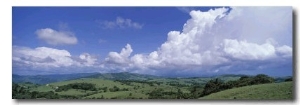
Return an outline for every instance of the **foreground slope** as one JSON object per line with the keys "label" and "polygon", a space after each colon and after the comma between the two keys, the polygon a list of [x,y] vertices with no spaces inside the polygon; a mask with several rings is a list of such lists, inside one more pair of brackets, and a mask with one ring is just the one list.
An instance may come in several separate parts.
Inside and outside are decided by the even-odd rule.
{"label": "foreground slope", "polygon": [[283,83],[278,83],[262,84],[258,85],[246,86],[243,87],[230,89],[215,93],[213,93],[207,96],[202,97],[199,99],[293,99],[293,83],[291,82],[281,82]]}

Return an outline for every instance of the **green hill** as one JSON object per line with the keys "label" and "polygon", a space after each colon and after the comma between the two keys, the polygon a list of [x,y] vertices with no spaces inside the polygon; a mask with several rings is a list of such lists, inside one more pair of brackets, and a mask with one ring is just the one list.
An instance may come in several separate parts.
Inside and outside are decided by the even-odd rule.
{"label": "green hill", "polygon": [[207,96],[202,97],[199,99],[291,99],[289,100],[293,99],[293,83],[291,82],[283,82],[281,83],[277,83],[263,84],[257,85],[247,86],[236,88],[226,90],[215,93],[213,93]]}
{"label": "green hill", "polygon": [[[163,77],[141,74],[130,73],[126,72],[120,73],[109,73],[101,74],[99,73],[86,76],[81,74],[71,75],[65,75],[31,76],[34,77],[44,77],[42,78],[50,77],[55,79],[59,81],[43,84],[37,84],[28,82],[20,83],[14,83],[12,88],[13,92],[13,99],[195,99],[199,98],[204,91],[207,83],[212,80],[218,78],[220,83],[226,83],[229,81],[233,83],[232,81],[238,81],[244,75],[224,75],[208,77],[199,77],[179,78]],[[285,82],[281,83],[278,83],[259,85],[248,86],[226,90],[203,97],[200,99],[234,99],[234,97],[237,99],[292,99],[292,86],[293,88],[292,82]],[[240,81],[233,84],[240,86],[240,83],[245,83],[246,85],[249,81]],[[65,80],[62,78],[68,78],[71,77],[78,77],[75,79],[69,80]],[[20,79],[23,77],[16,75],[14,75],[16,79]],[[231,86],[229,83],[225,86]],[[249,80],[245,78],[241,80]]]}
{"label": "green hill", "polygon": [[[96,98],[99,99],[103,98],[108,99],[115,99],[113,98],[122,99],[128,98],[133,99],[131,98],[140,99],[145,99],[149,98],[151,92],[155,90],[161,89],[164,90],[160,93],[166,92],[167,93],[171,91],[176,92],[178,92],[179,87],[183,94],[184,93],[189,93],[188,87],[180,87],[168,85],[164,83],[141,81],[128,81],[130,82],[113,80],[94,78],[82,78],[80,79],[50,83],[46,85],[42,85],[35,88],[31,88],[30,91],[35,91],[42,92],[53,91],[53,92],[58,94],[59,95],[64,95],[64,99],[68,97],[68,96],[73,97],[73,96],[82,99],[92,99]],[[63,91],[57,92],[55,88],[70,84],[74,84],[75,83],[86,83],[95,84],[95,86],[96,90],[92,91],[88,90],[76,89],[71,89]],[[174,96],[176,94],[174,93],[169,93],[173,95],[164,95],[165,98],[169,98]]]}

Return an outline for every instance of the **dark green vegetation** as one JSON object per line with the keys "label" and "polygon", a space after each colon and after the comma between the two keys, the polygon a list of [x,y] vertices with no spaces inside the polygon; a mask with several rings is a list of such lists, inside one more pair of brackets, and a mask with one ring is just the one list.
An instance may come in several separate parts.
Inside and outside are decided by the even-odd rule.
{"label": "dark green vegetation", "polygon": [[241,87],[246,86],[259,84],[272,83],[274,82],[274,79],[263,74],[260,74],[254,77],[244,76],[242,76],[239,80],[233,81],[223,82],[217,78],[218,79],[212,80],[211,80],[205,85],[204,90],[203,90],[201,95],[199,96],[204,96],[208,95],[212,93],[218,92],[224,90],[233,88],[237,87]]}
{"label": "dark green vegetation", "polygon": [[[254,76],[240,75],[225,75],[210,77],[202,77],[180,78],[167,78],[147,75],[128,73],[109,73],[107,74],[95,74],[84,76],[78,74],[72,77],[77,79],[68,80],[62,79],[61,81],[44,84],[37,84],[29,82],[17,83],[13,83],[12,88],[13,99],[194,99],[203,98],[207,99],[206,97],[229,90],[234,91],[238,89],[246,87],[261,86],[257,84],[263,84],[262,88],[258,88],[247,90],[247,88],[241,90],[250,92],[249,94],[257,94],[250,91],[259,89],[261,94],[267,94],[260,97],[257,99],[292,99],[292,82],[284,82],[287,81],[292,81],[292,77],[280,78],[280,81],[270,77],[262,74]],[[269,93],[274,91],[274,89],[270,89],[269,91],[263,89],[273,88],[272,86],[277,86],[280,92],[275,94]],[[247,99],[247,97],[241,97],[236,94],[231,94],[229,98],[235,97],[241,99]],[[223,96],[218,95],[212,97],[220,97],[222,99]],[[278,84],[288,84],[286,87]],[[253,99],[250,96],[249,99]]]}

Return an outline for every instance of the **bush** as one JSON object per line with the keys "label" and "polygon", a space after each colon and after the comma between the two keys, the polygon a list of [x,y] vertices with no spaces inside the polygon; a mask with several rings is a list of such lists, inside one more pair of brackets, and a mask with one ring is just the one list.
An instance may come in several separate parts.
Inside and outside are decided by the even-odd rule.
{"label": "bush", "polygon": [[293,78],[291,77],[286,79],[285,78],[285,82],[289,81],[293,81]]}

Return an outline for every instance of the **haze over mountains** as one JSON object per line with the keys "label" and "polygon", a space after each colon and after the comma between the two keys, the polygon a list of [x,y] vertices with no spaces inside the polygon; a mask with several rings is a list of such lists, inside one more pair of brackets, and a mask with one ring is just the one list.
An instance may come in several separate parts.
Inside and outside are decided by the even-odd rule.
{"label": "haze over mountains", "polygon": [[[207,78],[212,78],[210,79],[217,78],[238,78],[247,75],[241,74],[233,74],[213,75],[202,76],[192,77],[178,77],[158,76],[144,74],[141,74],[125,72],[122,72],[118,73],[83,73],[65,74],[61,74],[41,75],[21,75],[13,74],[12,77],[12,81],[16,83],[20,83],[29,82],[39,84],[45,84],[50,83],[63,81],[72,80],[83,78],[95,78],[99,79],[118,80],[137,80],[139,81],[157,79],[163,79],[182,78],[188,79]],[[281,76],[279,77],[275,77],[276,81],[282,81],[291,76]]]}

